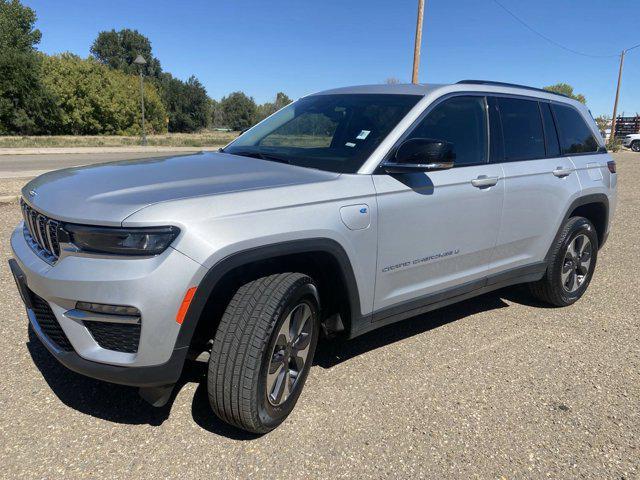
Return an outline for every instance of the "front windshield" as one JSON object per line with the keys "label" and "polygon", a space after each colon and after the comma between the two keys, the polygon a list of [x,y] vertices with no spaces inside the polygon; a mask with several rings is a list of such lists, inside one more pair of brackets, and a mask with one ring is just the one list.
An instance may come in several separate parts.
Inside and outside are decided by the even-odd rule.
{"label": "front windshield", "polygon": [[286,107],[242,135],[223,150],[225,153],[260,158],[341,173],[355,173],[373,151],[417,102],[422,97],[411,95],[376,94],[335,94],[331,95],[316,95],[303,98]]}

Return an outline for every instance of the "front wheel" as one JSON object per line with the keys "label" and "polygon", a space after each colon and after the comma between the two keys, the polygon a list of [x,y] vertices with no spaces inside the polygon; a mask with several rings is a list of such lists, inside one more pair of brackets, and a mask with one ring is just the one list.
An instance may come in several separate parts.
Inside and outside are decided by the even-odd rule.
{"label": "front wheel", "polygon": [[212,409],[222,420],[245,430],[256,433],[266,433],[281,424],[294,408],[302,389],[312,362],[319,335],[319,303],[317,289],[311,278],[301,273],[282,273],[259,278],[240,287],[228,305],[215,335],[209,362],[207,382],[209,398]]}
{"label": "front wheel", "polygon": [[640,141],[636,141],[632,142],[631,146],[630,146],[632,151],[636,152],[640,152]]}
{"label": "front wheel", "polygon": [[553,248],[548,266],[544,276],[541,280],[530,284],[531,293],[538,299],[555,306],[567,306],[578,300],[585,292],[592,278],[597,259],[598,247],[598,238],[593,224],[584,217],[572,217],[563,225],[562,230]]}

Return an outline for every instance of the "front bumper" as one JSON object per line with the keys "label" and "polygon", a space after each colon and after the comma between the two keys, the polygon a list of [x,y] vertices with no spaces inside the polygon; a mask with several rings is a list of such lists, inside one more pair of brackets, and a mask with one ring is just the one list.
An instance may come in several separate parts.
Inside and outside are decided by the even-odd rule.
{"label": "front bumper", "polygon": [[[29,320],[37,336],[56,359],[72,370],[91,377],[115,383],[137,386],[156,386],[174,383],[179,377],[187,352],[188,345],[176,345],[181,326],[174,319],[186,290],[199,284],[205,272],[203,267],[179,252],[171,248],[156,257],[123,259],[103,256],[67,256],[51,267],[28,246],[20,224],[12,235],[11,244],[15,257],[10,264],[25,303]],[[141,312],[140,340],[135,354],[111,350],[100,347],[84,323],[65,314],[74,308],[77,301],[134,306]],[[63,350],[44,333],[29,302],[29,291],[45,301],[72,347]]]}

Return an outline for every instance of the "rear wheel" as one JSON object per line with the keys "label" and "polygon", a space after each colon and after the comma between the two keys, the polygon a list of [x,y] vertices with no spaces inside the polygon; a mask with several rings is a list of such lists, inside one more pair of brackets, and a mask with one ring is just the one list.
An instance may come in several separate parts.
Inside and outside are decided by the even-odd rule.
{"label": "rear wheel", "polygon": [[557,306],[567,306],[578,300],[585,292],[592,278],[596,263],[598,250],[598,238],[594,227],[588,219],[581,217],[572,217],[564,224],[559,238],[554,246],[549,264],[543,278],[537,282],[530,284],[531,293],[537,298],[547,303]]}
{"label": "rear wheel", "polygon": [[316,286],[311,278],[301,273],[282,273],[261,278],[240,287],[227,307],[214,338],[209,365],[207,382],[210,403],[214,412],[223,420],[240,428],[256,433],[266,433],[281,424],[293,409],[301,392],[312,362],[319,334],[319,304]]}
{"label": "rear wheel", "polygon": [[636,140],[631,143],[631,150],[635,152],[640,152],[640,141]]}

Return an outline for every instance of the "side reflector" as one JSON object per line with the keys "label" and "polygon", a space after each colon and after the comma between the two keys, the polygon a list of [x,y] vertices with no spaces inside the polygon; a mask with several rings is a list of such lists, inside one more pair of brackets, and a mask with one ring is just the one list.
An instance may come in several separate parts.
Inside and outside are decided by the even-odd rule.
{"label": "side reflector", "polygon": [[197,287],[190,287],[187,291],[181,304],[176,317],[176,322],[181,325],[183,322],[191,302],[195,294]]}
{"label": "side reflector", "polygon": [[608,161],[607,164],[608,170],[609,168],[610,173],[616,173],[616,162],[614,161]]}

